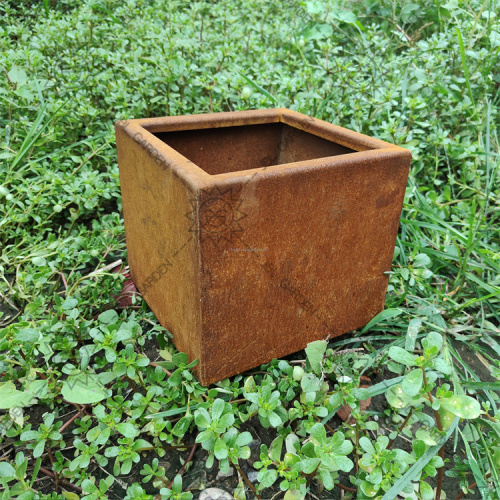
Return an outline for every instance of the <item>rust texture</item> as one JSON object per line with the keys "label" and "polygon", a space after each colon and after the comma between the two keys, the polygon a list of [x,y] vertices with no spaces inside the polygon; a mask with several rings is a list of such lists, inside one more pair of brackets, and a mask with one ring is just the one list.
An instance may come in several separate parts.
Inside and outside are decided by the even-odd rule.
{"label": "rust texture", "polygon": [[334,337],[363,326],[383,309],[392,258],[411,158],[409,150],[285,109],[263,110],[132,120],[115,124],[128,254],[132,279],[162,325],[173,334],[176,348],[200,360],[195,372],[202,384],[209,384],[304,348],[310,341]]}

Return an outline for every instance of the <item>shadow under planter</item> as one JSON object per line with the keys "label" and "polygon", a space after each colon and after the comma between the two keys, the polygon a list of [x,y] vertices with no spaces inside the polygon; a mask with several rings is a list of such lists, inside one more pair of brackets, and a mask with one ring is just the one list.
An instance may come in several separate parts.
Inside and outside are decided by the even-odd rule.
{"label": "shadow under planter", "polygon": [[411,158],[409,150],[285,109],[261,110],[120,121],[115,126],[129,263],[133,281],[163,326],[173,333],[176,348],[201,361],[195,370],[201,384],[209,384],[304,348],[311,341],[336,336],[361,327],[383,309],[391,263]]}

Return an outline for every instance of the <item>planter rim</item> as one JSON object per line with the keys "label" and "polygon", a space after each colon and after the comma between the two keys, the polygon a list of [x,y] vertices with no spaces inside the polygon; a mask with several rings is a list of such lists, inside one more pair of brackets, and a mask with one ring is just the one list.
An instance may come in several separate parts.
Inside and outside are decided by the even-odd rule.
{"label": "planter rim", "polygon": [[[312,170],[347,165],[364,160],[387,158],[406,153],[411,158],[411,152],[407,149],[285,108],[273,108],[268,109],[213,113],[121,120],[115,123],[115,128],[120,128],[138,143],[150,145],[163,168],[170,167],[178,177],[194,189],[208,189],[225,181],[243,180],[256,175],[265,177]],[[216,174],[210,174],[153,134],[161,132],[171,132],[210,129],[265,124],[281,123],[327,140],[355,150],[351,153],[281,164]]]}

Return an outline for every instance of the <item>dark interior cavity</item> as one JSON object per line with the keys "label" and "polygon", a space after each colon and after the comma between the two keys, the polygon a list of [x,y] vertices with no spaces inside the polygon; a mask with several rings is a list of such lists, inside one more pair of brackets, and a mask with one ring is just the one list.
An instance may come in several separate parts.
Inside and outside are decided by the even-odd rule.
{"label": "dark interior cavity", "polygon": [[351,153],[356,151],[343,146],[281,123],[262,124],[206,129],[155,133],[154,135],[211,175],[215,175],[225,173],[296,162]]}

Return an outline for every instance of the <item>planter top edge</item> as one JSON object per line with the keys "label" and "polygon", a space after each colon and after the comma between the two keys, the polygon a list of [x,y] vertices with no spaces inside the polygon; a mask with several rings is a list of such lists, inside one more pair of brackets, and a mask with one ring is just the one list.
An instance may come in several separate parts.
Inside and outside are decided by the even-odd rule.
{"label": "planter top edge", "polygon": [[370,150],[392,149],[396,149],[405,150],[398,146],[366,135],[328,122],[324,120],[320,120],[289,109],[280,109],[281,122],[285,124],[336,143],[354,150],[358,152]]}
{"label": "planter top edge", "polygon": [[371,149],[401,148],[396,145],[345,128],[286,108],[272,108],[266,109],[184,115],[123,120],[116,123],[136,124],[153,134],[163,132],[197,130],[272,123],[283,123],[290,126],[334,142],[357,151],[363,151]]}
{"label": "planter top edge", "polygon": [[[410,150],[303,114],[284,108],[214,113],[122,120],[115,123],[116,131],[121,130],[137,142],[144,140],[151,144],[160,157],[163,168],[169,167],[194,190],[205,188],[219,182],[236,181],[257,175],[281,175],[286,172],[291,173],[313,169],[346,165],[362,160],[401,157],[408,157],[408,162],[412,159]],[[355,150],[353,153],[256,168],[217,174],[210,174],[154,135],[158,132],[181,131],[263,124],[279,122]]]}
{"label": "planter top edge", "polygon": [[313,159],[297,162],[273,165],[266,167],[262,167],[213,175],[208,176],[213,181],[214,185],[223,182],[239,182],[243,181],[247,182],[257,176],[262,179],[268,177],[279,176],[287,174],[296,174],[318,170],[354,165],[362,161],[366,162],[384,160],[382,159],[406,158],[409,166],[411,159],[411,152],[405,148],[396,147],[374,150],[369,150],[334,156]]}
{"label": "planter top edge", "polygon": [[252,125],[271,123],[277,123],[281,121],[281,109],[272,108],[272,109],[251,110],[213,113],[207,113],[149,118],[144,118],[129,120],[129,122],[133,122],[152,133],[176,131],[182,131],[213,128],[220,128],[237,126]]}

